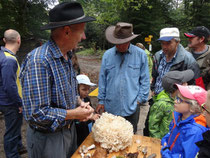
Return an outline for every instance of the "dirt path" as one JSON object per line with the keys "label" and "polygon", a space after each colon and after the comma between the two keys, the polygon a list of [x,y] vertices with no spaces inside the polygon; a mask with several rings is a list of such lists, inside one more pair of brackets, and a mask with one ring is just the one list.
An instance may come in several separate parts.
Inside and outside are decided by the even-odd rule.
{"label": "dirt path", "polygon": [[[99,75],[101,62],[100,57],[96,56],[82,56],[78,55],[78,61],[80,66],[81,72],[87,74],[90,78],[91,82],[98,84],[98,77]],[[148,106],[143,106],[145,107],[141,107],[140,114],[140,121],[139,121],[137,134],[143,135],[142,134],[142,130],[144,126],[144,121],[146,117],[148,110]],[[0,158],[5,158],[3,146],[3,137],[5,128],[4,123],[3,117],[1,115],[0,118]],[[26,123],[27,122],[23,121],[22,132],[22,136],[23,144],[26,145]],[[91,101],[94,106],[98,105],[97,104],[97,98],[95,97],[96,98],[91,98]],[[27,154],[25,154],[21,156],[23,157],[21,158],[26,158],[28,157]]]}

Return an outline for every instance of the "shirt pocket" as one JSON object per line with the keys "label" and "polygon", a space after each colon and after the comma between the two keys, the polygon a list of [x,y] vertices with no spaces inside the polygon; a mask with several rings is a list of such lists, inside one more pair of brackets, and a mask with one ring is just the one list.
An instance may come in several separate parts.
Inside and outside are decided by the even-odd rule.
{"label": "shirt pocket", "polygon": [[106,68],[107,80],[112,79],[114,77],[115,73],[115,65],[107,65]]}
{"label": "shirt pocket", "polygon": [[128,67],[128,75],[136,78],[137,77],[139,77],[140,73],[140,65],[134,64],[129,64]]}

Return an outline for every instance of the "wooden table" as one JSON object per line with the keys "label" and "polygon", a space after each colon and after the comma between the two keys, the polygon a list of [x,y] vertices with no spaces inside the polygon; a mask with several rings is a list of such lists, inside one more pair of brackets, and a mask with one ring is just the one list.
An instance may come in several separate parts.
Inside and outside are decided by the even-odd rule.
{"label": "wooden table", "polygon": [[[161,158],[160,150],[161,148],[161,144],[160,139],[159,139],[148,137],[138,135],[134,135],[133,138],[132,145],[121,151],[117,152],[113,152],[108,154],[108,158],[112,158],[112,156],[122,156],[126,153],[132,153],[137,152],[139,148],[143,149],[141,148],[147,147],[147,156],[148,156],[153,153],[155,153],[157,154],[156,158]],[[92,137],[92,133],[91,132],[88,136],[76,151],[71,158],[81,158],[79,151],[79,148],[83,145],[85,145],[87,147],[95,143],[96,147],[100,145],[94,141]],[[139,158],[143,158],[143,155],[140,151],[138,157]],[[89,151],[89,153],[93,154],[95,150],[94,148],[93,150]],[[138,140],[140,141],[135,141]]]}

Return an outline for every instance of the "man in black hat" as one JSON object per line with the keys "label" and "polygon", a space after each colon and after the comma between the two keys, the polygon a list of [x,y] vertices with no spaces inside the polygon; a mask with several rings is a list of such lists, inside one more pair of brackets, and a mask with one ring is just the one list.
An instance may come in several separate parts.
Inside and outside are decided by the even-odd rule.
{"label": "man in black hat", "polygon": [[191,52],[194,57],[196,60],[200,68],[202,80],[203,80],[204,84],[205,87],[202,87],[208,90],[210,89],[210,46],[208,45],[207,44],[210,38],[210,33],[209,29],[203,26],[199,26],[195,28],[189,33],[185,33],[184,35],[188,38],[188,46],[186,49],[190,52]]}
{"label": "man in black hat", "polygon": [[[68,158],[73,154],[77,147],[76,142],[74,119],[77,119],[81,121],[86,121],[92,116],[93,110],[88,103],[78,102],[77,97],[77,86],[75,73],[72,66],[69,51],[75,48],[80,41],[86,38],[84,33],[85,23],[96,20],[94,18],[85,16],[81,5],[76,2],[64,2],[54,7],[49,13],[49,22],[50,23],[41,28],[44,30],[51,29],[51,39],[41,46],[35,49],[27,55],[27,57],[23,62],[21,69],[20,79],[21,79],[23,93],[23,114],[29,126],[27,130],[27,141],[28,153],[30,158],[39,158],[43,157],[48,158]],[[79,104],[78,108],[75,104]]]}
{"label": "man in black hat", "polygon": [[134,134],[137,130],[137,125],[139,118],[140,109],[139,105],[144,103],[148,100],[149,90],[150,85],[149,72],[147,60],[147,56],[144,50],[138,47],[131,44],[130,41],[139,35],[133,34],[133,25],[128,23],[120,22],[115,26],[111,26],[107,28],[105,34],[108,41],[113,44],[117,44],[115,46],[105,52],[103,57],[102,62],[99,78],[99,93],[98,97],[99,101],[96,111],[99,112],[101,109],[113,114],[121,116],[130,121],[134,128]]}

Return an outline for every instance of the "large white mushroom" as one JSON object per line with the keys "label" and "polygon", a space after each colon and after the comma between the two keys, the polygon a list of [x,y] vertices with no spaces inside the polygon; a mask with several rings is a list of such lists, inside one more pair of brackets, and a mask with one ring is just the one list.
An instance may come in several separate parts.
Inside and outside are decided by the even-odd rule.
{"label": "large white mushroom", "polygon": [[98,119],[96,121],[93,126],[92,130],[93,134],[93,139],[100,144],[101,147],[106,149],[110,151],[111,152],[113,151],[118,152],[116,151],[122,150],[131,145],[132,141],[133,133],[133,127],[131,123],[122,117],[113,115],[109,113],[103,113],[101,117]]}

